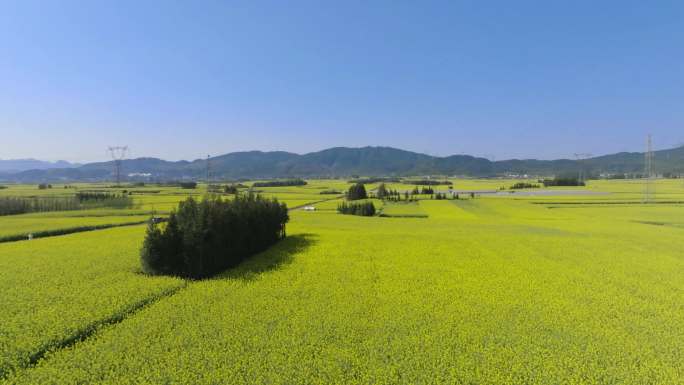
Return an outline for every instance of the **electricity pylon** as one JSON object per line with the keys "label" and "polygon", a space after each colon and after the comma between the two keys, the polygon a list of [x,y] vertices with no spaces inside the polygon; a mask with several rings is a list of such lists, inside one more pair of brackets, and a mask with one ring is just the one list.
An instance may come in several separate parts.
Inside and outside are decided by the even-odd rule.
{"label": "electricity pylon", "polygon": [[116,185],[120,187],[120,181],[122,160],[124,159],[128,150],[128,146],[109,146],[108,150],[114,162],[115,167],[116,179]]}

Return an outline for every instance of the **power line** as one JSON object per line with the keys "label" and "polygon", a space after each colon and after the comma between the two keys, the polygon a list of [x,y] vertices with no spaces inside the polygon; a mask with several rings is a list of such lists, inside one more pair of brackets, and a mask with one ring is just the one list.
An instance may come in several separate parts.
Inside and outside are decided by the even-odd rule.
{"label": "power line", "polygon": [[650,134],[647,136],[646,147],[646,151],[644,155],[644,188],[643,203],[649,203],[653,201],[655,193],[655,186],[654,182],[656,175],[655,169],[654,154],[652,146],[652,137]]}
{"label": "power line", "polygon": [[587,153],[574,153],[575,158],[579,165],[579,172],[578,176],[579,182],[584,182],[585,178],[585,171],[584,173],[585,165],[585,160],[593,156],[593,154]]}
{"label": "power line", "polygon": [[211,164],[210,155],[207,155],[206,162],[206,178],[205,180],[208,187],[209,185],[210,178]]}
{"label": "power line", "polygon": [[118,186],[120,185],[121,171],[122,162],[125,157],[128,150],[128,146],[109,146],[108,150],[114,162],[115,167],[116,181],[116,185]]}

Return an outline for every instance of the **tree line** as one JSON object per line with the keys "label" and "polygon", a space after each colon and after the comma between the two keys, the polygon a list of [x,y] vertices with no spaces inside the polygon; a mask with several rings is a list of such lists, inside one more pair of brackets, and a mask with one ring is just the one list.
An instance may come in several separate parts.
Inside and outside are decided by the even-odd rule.
{"label": "tree line", "polygon": [[537,188],[541,187],[537,184],[536,184],[525,182],[517,182],[508,189],[512,190],[525,189]]}
{"label": "tree line", "polygon": [[376,213],[376,208],[372,202],[354,202],[348,203],[345,201],[338,205],[337,211],[342,214],[364,216],[374,216]]}
{"label": "tree line", "polygon": [[408,184],[433,186],[442,185],[453,185],[453,182],[446,180],[441,181],[437,180],[427,179],[423,179],[419,180],[407,180],[402,183]]}
{"label": "tree line", "polygon": [[553,179],[544,179],[542,182],[545,187],[558,186],[586,186],[585,182],[581,180],[577,177],[571,176],[565,177],[557,177]]}
{"label": "tree line", "polygon": [[359,183],[364,184],[371,184],[381,182],[395,183],[399,183],[401,182],[401,178],[391,177],[370,177],[368,178],[355,178],[348,181],[348,183],[352,183],[357,184]]}
{"label": "tree line", "polygon": [[80,192],[73,196],[53,196],[31,197],[0,197],[0,216],[21,214],[38,212],[67,211],[97,208],[114,208],[121,209],[133,207],[134,202],[132,198],[126,194]]}
{"label": "tree line", "polygon": [[150,222],[141,252],[141,260],[144,273],[156,275],[171,275],[196,279],[208,277],[238,264],[252,255],[264,250],[286,236],[285,225],[289,219],[287,206],[274,199],[266,199],[254,193],[237,197],[226,201],[219,196],[208,196],[198,202],[191,197],[181,202],[176,210],[172,211],[165,226]]}
{"label": "tree line", "polygon": [[306,180],[300,179],[288,179],[284,180],[279,180],[267,181],[257,182],[253,183],[252,187],[274,187],[297,186],[302,186],[307,184]]}

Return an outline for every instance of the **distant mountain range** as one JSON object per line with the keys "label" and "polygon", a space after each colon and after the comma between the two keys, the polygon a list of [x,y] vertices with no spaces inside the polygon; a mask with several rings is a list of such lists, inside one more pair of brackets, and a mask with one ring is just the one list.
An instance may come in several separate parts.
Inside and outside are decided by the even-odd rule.
{"label": "distant mountain range", "polygon": [[22,159],[4,160],[0,159],[0,173],[16,173],[28,170],[62,169],[77,167],[81,165],[61,160],[54,162],[43,161],[34,159]]}
{"label": "distant mountain range", "polygon": [[[592,158],[581,161],[567,159],[551,160],[519,159],[496,161],[465,155],[438,157],[387,147],[373,147],[353,148],[337,147],[301,155],[280,151],[267,152],[255,151],[230,153],[209,159],[211,177],[217,180],[258,178],[317,177],[440,175],[459,175],[481,177],[525,174],[539,176],[547,176],[575,173],[582,169],[589,174],[640,174],[644,166],[644,153],[626,152]],[[114,169],[114,162],[102,162],[76,165],[65,162],[50,163],[33,160],[0,161],[0,180],[15,182],[99,181],[112,180]],[[167,161],[155,158],[136,158],[122,161],[122,173],[128,180],[150,180],[205,179],[208,160],[202,159],[191,161]],[[655,152],[656,167],[659,173],[684,174],[684,146]]]}

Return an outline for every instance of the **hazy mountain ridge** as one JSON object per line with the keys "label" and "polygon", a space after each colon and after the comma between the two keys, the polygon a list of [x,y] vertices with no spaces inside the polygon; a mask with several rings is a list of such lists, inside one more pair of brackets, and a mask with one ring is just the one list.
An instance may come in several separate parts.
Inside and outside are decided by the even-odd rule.
{"label": "hazy mountain ridge", "polygon": [[28,158],[26,159],[8,159],[6,160],[0,159],[0,173],[16,173],[24,171],[33,170],[58,169],[78,167],[82,165],[61,160],[56,161],[54,162],[44,161]]}
{"label": "hazy mountain ridge", "polygon": [[[437,157],[389,147],[366,147],[358,148],[337,147],[300,155],[282,151],[263,152],[259,151],[233,152],[209,159],[211,177],[219,179],[302,177],[347,177],[353,175],[375,176],[446,175],[489,176],[512,174],[549,175],[576,172],[581,166],[589,173],[640,173],[643,169],[643,153],[625,152],[591,158],[581,162],[568,159],[551,160],[515,159],[494,162],[487,159],[465,155],[455,155],[444,157]],[[191,161],[167,161],[156,158],[137,158],[122,161],[122,174],[150,174],[150,178],[155,180],[186,179],[205,179],[207,162],[204,158]],[[26,170],[1,175],[3,180],[28,182],[65,180],[74,181],[91,181],[112,179],[114,166],[112,161],[86,164],[78,167],[60,168],[54,167]],[[672,149],[656,151],[655,156],[658,173],[684,173],[684,146]]]}

